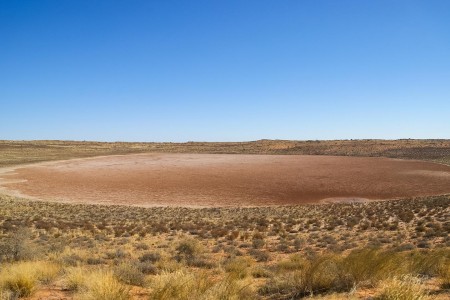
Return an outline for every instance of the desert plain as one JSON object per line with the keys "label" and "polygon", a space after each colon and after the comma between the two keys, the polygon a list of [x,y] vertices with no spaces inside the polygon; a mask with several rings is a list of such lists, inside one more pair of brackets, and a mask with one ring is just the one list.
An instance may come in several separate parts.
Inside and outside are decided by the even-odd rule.
{"label": "desert plain", "polygon": [[349,157],[322,155],[260,155],[238,154],[197,154],[151,153],[107,156],[36,164],[10,169],[3,173],[0,183],[4,193],[16,194],[26,197],[72,203],[134,205],[143,206],[176,206],[201,207],[290,205],[335,202],[363,201],[437,195],[450,193],[450,166],[429,162],[377,157]]}

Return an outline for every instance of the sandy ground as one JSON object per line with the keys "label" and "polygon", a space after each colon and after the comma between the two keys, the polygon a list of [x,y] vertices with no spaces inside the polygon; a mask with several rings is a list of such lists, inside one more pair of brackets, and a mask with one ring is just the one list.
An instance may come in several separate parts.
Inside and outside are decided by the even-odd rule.
{"label": "sandy ground", "polygon": [[0,170],[1,192],[39,199],[77,203],[124,204],[128,205],[149,206],[169,205],[174,206],[243,206],[293,204],[345,201],[366,201],[370,199],[389,199],[403,197],[433,195],[450,193],[450,167],[426,162],[396,159],[328,156],[278,155],[181,154],[138,154],[134,155],[112,156],[44,163]]}

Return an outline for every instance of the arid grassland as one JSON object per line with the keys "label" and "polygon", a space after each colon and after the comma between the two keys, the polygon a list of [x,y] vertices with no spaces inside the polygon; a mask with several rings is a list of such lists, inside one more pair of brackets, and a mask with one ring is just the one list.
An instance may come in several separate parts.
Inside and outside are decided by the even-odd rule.
{"label": "arid grassland", "polygon": [[[0,194],[0,299],[187,299],[297,299],[308,297],[317,299],[450,299],[450,195],[357,203],[239,208],[223,208],[143,207],[70,204],[34,201]],[[0,142],[0,167],[43,161],[102,155],[150,152],[309,154],[371,156],[381,156],[450,162],[450,140],[423,140],[368,141],[261,141],[245,143],[107,143],[43,141],[33,142]]]}
{"label": "arid grassland", "polygon": [[[121,206],[75,205],[31,201],[2,196],[0,210],[0,229],[2,233],[0,252],[2,259],[0,282],[3,298],[32,296],[43,299],[48,295],[64,298],[97,299],[213,299],[295,299],[312,295],[328,295],[359,298],[374,295],[382,299],[420,299],[425,296],[446,299],[450,281],[449,196],[362,203],[250,208],[210,208],[200,209],[178,208],[141,208]],[[390,288],[402,293],[414,293],[418,298],[392,297]]]}

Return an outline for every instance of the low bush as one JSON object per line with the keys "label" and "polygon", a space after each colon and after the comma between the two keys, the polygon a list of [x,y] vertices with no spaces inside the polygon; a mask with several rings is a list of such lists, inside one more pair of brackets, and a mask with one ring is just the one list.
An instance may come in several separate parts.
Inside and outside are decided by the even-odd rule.
{"label": "low bush", "polygon": [[145,276],[136,264],[132,263],[122,263],[114,268],[114,274],[121,282],[129,285],[140,286],[144,286],[145,280]]}
{"label": "low bush", "polygon": [[202,248],[200,244],[197,240],[189,238],[187,238],[179,242],[176,248],[176,252],[175,259],[179,262],[183,261],[187,263],[188,265],[192,263],[202,252]]}

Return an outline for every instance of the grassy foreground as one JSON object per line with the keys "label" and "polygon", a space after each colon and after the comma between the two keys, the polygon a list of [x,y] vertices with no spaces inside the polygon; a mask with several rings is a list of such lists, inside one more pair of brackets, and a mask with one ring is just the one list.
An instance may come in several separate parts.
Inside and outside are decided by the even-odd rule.
{"label": "grassy foreground", "polygon": [[329,299],[376,297],[380,299],[447,299],[450,286],[450,243],[449,232],[450,196],[433,197],[364,203],[248,208],[145,208],[122,206],[76,205],[31,201],[0,195],[0,299],[61,297],[56,299],[294,299],[312,296]]}

